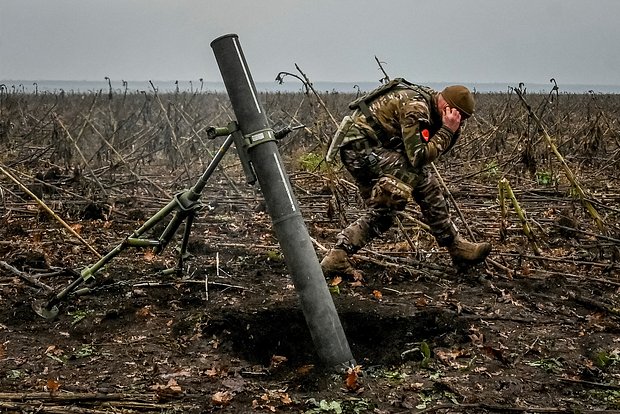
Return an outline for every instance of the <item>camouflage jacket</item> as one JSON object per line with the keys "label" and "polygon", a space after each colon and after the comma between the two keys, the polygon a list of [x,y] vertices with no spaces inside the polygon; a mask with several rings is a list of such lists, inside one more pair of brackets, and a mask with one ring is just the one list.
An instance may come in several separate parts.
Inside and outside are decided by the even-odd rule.
{"label": "camouflage jacket", "polygon": [[[460,133],[460,128],[454,133],[442,124],[442,118],[436,107],[435,101],[437,92],[429,89],[430,97],[407,87],[398,87],[376,98],[368,105],[371,112],[387,136],[397,141],[404,150],[412,166],[419,167],[432,162],[449,149]],[[364,115],[359,115],[355,120],[356,126],[370,136],[376,138],[376,134]]]}

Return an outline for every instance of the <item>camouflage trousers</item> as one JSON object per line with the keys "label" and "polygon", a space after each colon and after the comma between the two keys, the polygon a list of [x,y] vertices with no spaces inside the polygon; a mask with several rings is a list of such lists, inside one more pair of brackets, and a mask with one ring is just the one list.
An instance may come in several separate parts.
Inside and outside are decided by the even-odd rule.
{"label": "camouflage trousers", "polygon": [[336,246],[352,254],[356,252],[376,237],[388,230],[394,223],[397,212],[404,210],[410,198],[414,199],[419,206],[425,222],[440,246],[448,246],[453,242],[458,232],[450,217],[448,206],[438,181],[427,166],[420,168],[413,168],[403,153],[381,147],[373,147],[369,151],[366,138],[345,144],[340,150],[341,161],[353,177],[368,208],[364,214],[338,234]]}

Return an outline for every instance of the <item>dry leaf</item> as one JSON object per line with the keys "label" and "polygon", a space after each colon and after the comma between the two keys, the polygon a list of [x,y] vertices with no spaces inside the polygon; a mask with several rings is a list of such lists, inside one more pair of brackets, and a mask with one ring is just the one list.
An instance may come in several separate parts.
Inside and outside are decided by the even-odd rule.
{"label": "dry leaf", "polygon": [[60,386],[60,382],[59,382],[56,380],[52,379],[48,379],[46,383],[46,390],[50,392],[51,393],[57,392],[59,390]]}
{"label": "dry leaf", "polygon": [[178,385],[177,381],[173,378],[171,378],[168,382],[166,386],[169,389],[174,392],[178,393],[182,393],[182,388]]}
{"label": "dry leaf", "polygon": [[147,317],[151,317],[156,316],[151,312],[150,307],[148,305],[144,307],[139,309],[135,312],[136,316],[145,318]]}
{"label": "dry leaf", "polygon": [[283,363],[288,361],[287,357],[283,356],[273,355],[271,359],[271,363],[270,368],[276,368]]}
{"label": "dry leaf", "polygon": [[232,400],[233,396],[229,391],[223,391],[225,392],[217,391],[211,398],[212,404],[222,406],[226,405]]}
{"label": "dry leaf", "polygon": [[166,385],[157,384],[150,387],[156,392],[158,399],[163,399],[175,396],[183,393],[182,388],[178,384],[175,379],[171,378]]}
{"label": "dry leaf", "polygon": [[283,393],[280,395],[280,399],[283,404],[288,405],[292,404],[292,400],[288,394],[287,393]]}
{"label": "dry leaf", "polygon": [[43,353],[47,355],[60,356],[64,353],[62,349],[58,348],[54,345],[50,345],[46,350],[46,351]]}
{"label": "dry leaf", "polygon": [[348,369],[347,376],[345,381],[345,385],[347,389],[347,390],[354,391],[359,389],[360,385],[358,381],[359,377],[359,373],[361,372],[361,366],[358,365],[356,366]]}
{"label": "dry leaf", "polygon": [[217,369],[213,368],[205,370],[205,374],[209,377],[213,377],[218,376],[218,372]]}
{"label": "dry leaf", "polygon": [[[272,412],[276,412],[276,410],[275,406],[266,404],[259,404],[259,403],[256,399],[252,401],[252,407],[254,410],[258,410],[267,409]],[[269,397],[268,394],[264,394],[259,398],[264,401],[268,401]]]}
{"label": "dry leaf", "polygon": [[416,299],[416,307],[426,307],[428,304],[428,300],[424,297],[420,297]]}
{"label": "dry leaf", "polygon": [[363,274],[362,272],[358,270],[354,270],[353,273],[353,280],[357,282],[363,282],[364,279]]}
{"label": "dry leaf", "polygon": [[467,366],[467,364],[461,364],[456,361],[457,358],[469,356],[469,351],[462,349],[452,349],[448,350],[436,349],[435,348],[434,353],[439,360],[446,365],[457,369],[462,368]]}
{"label": "dry leaf", "polygon": [[268,390],[260,396],[261,404],[257,399],[253,400],[252,404],[254,409],[267,409],[275,413],[276,409],[274,403],[277,399],[282,405],[288,405],[292,404],[292,400],[289,395],[285,391],[285,389],[281,389],[279,390]]}
{"label": "dry leaf", "polygon": [[301,366],[297,369],[297,373],[300,375],[306,375],[310,373],[314,369],[314,365],[310,364],[309,364]]}
{"label": "dry leaf", "polygon": [[335,286],[339,285],[342,281],[342,278],[340,276],[336,276],[330,281],[329,285],[331,286]]}
{"label": "dry leaf", "polygon": [[486,355],[495,359],[505,364],[509,364],[510,362],[509,358],[506,357],[501,349],[495,348],[491,346],[486,345],[482,347],[482,348]]}

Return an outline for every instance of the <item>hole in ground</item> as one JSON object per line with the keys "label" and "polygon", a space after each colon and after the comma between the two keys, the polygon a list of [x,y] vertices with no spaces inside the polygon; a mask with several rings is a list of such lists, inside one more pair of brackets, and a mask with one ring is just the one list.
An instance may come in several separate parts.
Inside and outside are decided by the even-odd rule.
{"label": "hole in ground", "polygon": [[[339,316],[353,354],[357,362],[363,365],[387,365],[401,363],[403,352],[418,348],[421,341],[426,341],[432,348],[436,346],[446,346],[467,341],[467,323],[448,310],[439,308],[410,309],[407,313],[393,309],[386,311],[372,310],[340,310]],[[203,331],[208,337],[215,335],[220,341],[220,347],[253,364],[268,366],[273,355],[285,356],[292,365],[315,364],[319,363],[310,334],[302,312],[299,308],[291,306],[272,307],[251,312],[227,309],[216,315],[210,314],[211,319]],[[415,359],[415,353],[422,360],[422,352],[409,352],[407,359]]]}

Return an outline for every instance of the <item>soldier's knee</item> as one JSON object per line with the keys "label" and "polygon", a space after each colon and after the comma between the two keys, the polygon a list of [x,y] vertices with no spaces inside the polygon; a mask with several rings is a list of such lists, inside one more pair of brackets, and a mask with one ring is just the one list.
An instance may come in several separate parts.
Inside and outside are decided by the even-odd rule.
{"label": "soldier's knee", "polygon": [[401,180],[389,175],[383,175],[373,187],[371,192],[370,203],[375,206],[383,206],[398,210],[404,210],[405,207],[412,195],[412,188]]}

